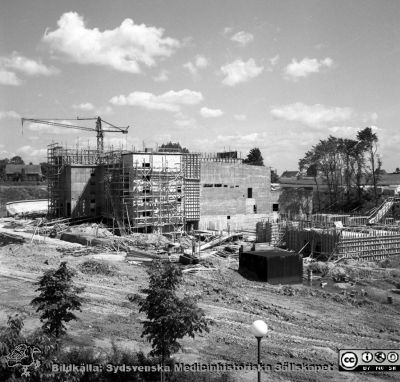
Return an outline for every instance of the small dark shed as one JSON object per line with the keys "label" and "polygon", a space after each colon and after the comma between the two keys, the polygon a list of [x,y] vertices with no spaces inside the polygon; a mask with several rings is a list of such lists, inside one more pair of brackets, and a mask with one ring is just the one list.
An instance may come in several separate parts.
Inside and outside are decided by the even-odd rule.
{"label": "small dark shed", "polygon": [[290,252],[277,248],[271,247],[272,248],[250,251],[245,251],[241,250],[239,253],[239,272],[244,275],[253,276],[262,281],[265,281],[271,284],[291,284],[302,283],[303,273],[303,263],[302,256],[296,253]]}

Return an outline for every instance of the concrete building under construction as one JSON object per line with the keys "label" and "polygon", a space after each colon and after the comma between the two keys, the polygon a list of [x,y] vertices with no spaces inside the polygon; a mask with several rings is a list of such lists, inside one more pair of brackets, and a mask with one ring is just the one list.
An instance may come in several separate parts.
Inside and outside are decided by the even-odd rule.
{"label": "concrete building under construction", "polygon": [[229,229],[238,229],[247,224],[252,225],[261,218],[267,217],[271,210],[270,185],[270,171],[268,167],[243,165],[241,159],[233,155],[188,153],[145,150],[141,152],[120,150],[114,151],[102,151],[90,149],[67,149],[55,143],[48,147],[48,169],[49,212],[52,217],[60,217],[101,219],[118,230],[122,234],[133,232],[177,232],[194,228]]}

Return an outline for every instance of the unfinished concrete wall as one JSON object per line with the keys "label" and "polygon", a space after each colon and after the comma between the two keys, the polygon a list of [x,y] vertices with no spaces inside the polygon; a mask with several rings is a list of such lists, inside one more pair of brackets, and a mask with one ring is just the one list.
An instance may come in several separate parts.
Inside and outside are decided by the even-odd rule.
{"label": "unfinished concrete wall", "polygon": [[[231,163],[207,161],[201,161],[200,201],[200,227],[204,227],[210,224],[220,227],[226,227],[229,222],[237,226],[255,224],[261,218],[267,217],[272,212],[270,181],[270,167],[244,165],[240,163]],[[217,229],[227,229],[225,228],[214,228]]]}
{"label": "unfinished concrete wall", "polygon": [[63,207],[65,216],[80,217],[90,217],[99,216],[101,212],[101,207],[103,199],[103,194],[101,176],[101,168],[94,166],[75,165],[73,166],[66,166],[64,175],[63,186],[65,190]]}
{"label": "unfinished concrete wall", "polygon": [[254,231],[257,223],[261,220],[266,220],[272,218],[271,214],[260,214],[248,215],[239,214],[230,216],[220,215],[209,215],[201,216],[199,224],[199,229],[204,230],[228,231],[232,232],[237,231]]}

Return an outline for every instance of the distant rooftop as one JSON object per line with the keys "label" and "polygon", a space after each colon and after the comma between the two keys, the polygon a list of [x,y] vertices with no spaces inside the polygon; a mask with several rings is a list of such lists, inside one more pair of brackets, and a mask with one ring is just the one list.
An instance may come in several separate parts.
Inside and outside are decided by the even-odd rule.
{"label": "distant rooftop", "polygon": [[23,174],[21,173],[30,174],[37,174],[41,175],[42,174],[40,165],[33,165],[11,164],[7,164],[5,168],[5,172],[7,175],[16,174]]}
{"label": "distant rooftop", "polygon": [[286,178],[294,178],[298,176],[299,172],[300,171],[284,171],[281,176],[281,177]]}

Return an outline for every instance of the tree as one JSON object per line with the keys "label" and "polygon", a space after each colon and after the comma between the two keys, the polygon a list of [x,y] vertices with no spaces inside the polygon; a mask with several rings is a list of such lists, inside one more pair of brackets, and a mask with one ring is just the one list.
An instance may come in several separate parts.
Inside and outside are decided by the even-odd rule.
{"label": "tree", "polygon": [[42,162],[40,163],[42,175],[46,178],[48,178],[49,173],[51,166],[51,165],[46,162]]}
{"label": "tree", "polygon": [[160,148],[161,150],[159,151],[166,151],[170,150],[176,152],[185,153],[189,153],[189,150],[186,148],[181,146],[179,142],[171,142],[171,141],[169,142],[161,145]]}
{"label": "tree", "polygon": [[312,190],[310,190],[303,188],[284,188],[281,193],[278,200],[280,207],[283,212],[288,214],[290,218],[303,218],[313,211],[311,211],[312,205],[312,198],[313,194]]}
{"label": "tree", "polygon": [[149,278],[149,284],[148,288],[143,290],[146,294],[146,298],[139,301],[140,311],[146,313],[147,319],[144,323],[144,329],[141,336],[146,337],[152,346],[151,356],[161,356],[162,364],[182,347],[178,341],[187,335],[194,338],[196,333],[201,333],[208,330],[207,323],[203,310],[198,308],[195,300],[188,297],[179,298],[176,294],[176,292],[181,283],[183,278],[182,271],[176,266],[169,262],[163,262],[159,260],[153,262],[151,266],[148,270]]}
{"label": "tree", "polygon": [[355,140],[349,139],[345,139],[339,138],[339,149],[344,158],[343,163],[344,161],[344,166],[343,170],[345,181],[345,187],[347,200],[347,204],[350,204],[350,199],[352,184],[355,172],[355,164],[357,160],[358,153],[357,146],[359,142]]}
{"label": "tree", "polygon": [[321,203],[320,196],[318,179],[319,167],[318,157],[315,151],[314,152],[315,147],[313,147],[313,149],[309,151],[305,154],[305,157],[299,160],[299,167],[300,171],[306,170],[307,177],[308,176],[312,176],[314,180],[314,182],[316,186],[316,192],[318,204],[318,211],[322,210],[321,209]]}
{"label": "tree", "polygon": [[5,169],[7,164],[10,163],[10,160],[7,158],[3,159],[1,159],[0,162],[0,179],[4,179],[5,177]]}
{"label": "tree", "polygon": [[79,295],[83,290],[83,288],[79,288],[74,285],[72,279],[75,273],[74,271],[68,268],[66,262],[62,262],[58,269],[52,269],[45,272],[45,273],[36,284],[39,286],[36,291],[41,293],[38,297],[34,298],[31,302],[32,306],[37,306],[37,312],[41,312],[40,319],[43,323],[42,327],[44,332],[54,336],[57,338],[64,334],[66,330],[64,323],[77,319],[73,311],[80,310],[82,301]]}
{"label": "tree", "polygon": [[264,166],[263,159],[261,152],[259,148],[252,148],[247,156],[247,158],[243,160],[243,164],[253,165],[260,166]]}
{"label": "tree", "polygon": [[23,165],[25,164],[23,160],[20,156],[15,156],[11,158],[9,163],[12,164],[19,164]]}
{"label": "tree", "polygon": [[279,177],[276,170],[271,169],[271,183],[278,183],[279,181]]}
{"label": "tree", "polygon": [[368,154],[369,166],[369,175],[372,180],[374,193],[375,205],[377,205],[378,201],[377,184],[379,179],[379,175],[382,164],[381,159],[377,153],[377,146],[378,138],[376,134],[371,131],[373,130],[369,127],[367,127],[357,133],[357,138]]}

